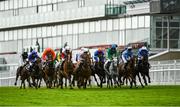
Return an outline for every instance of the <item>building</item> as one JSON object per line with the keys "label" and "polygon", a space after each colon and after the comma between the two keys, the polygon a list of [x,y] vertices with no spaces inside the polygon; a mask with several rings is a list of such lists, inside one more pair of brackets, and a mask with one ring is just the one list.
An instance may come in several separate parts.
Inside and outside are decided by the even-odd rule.
{"label": "building", "polygon": [[[23,47],[34,46],[37,40],[40,45],[41,49],[40,51],[47,47],[52,47],[53,49],[57,49],[63,47],[64,43],[68,42],[69,45],[74,49],[84,46],[105,45],[115,43],[121,46],[126,45],[130,43],[143,42],[147,42],[152,49],[157,49],[157,50],[165,48],[172,48],[176,49],[180,48],[180,22],[179,9],[180,5],[179,0],[111,0],[1,0],[0,3],[0,57],[5,57],[7,60],[7,62],[16,62],[19,57],[13,57],[23,51]],[[168,2],[170,5],[170,7],[177,7],[175,8],[169,8]]]}

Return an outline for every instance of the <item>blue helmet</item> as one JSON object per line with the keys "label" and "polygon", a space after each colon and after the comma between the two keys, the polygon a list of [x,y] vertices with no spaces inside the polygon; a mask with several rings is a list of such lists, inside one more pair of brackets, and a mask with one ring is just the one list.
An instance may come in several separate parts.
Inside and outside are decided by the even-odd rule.
{"label": "blue helmet", "polygon": [[116,48],[118,46],[116,44],[112,44],[111,47],[112,48]]}
{"label": "blue helmet", "polygon": [[36,54],[38,53],[34,50],[30,53],[32,54]]}

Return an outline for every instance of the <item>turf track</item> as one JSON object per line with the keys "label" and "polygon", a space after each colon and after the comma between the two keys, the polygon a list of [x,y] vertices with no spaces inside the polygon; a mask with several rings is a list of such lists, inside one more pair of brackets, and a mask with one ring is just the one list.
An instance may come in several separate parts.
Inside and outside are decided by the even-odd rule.
{"label": "turf track", "polygon": [[131,106],[180,106],[180,86],[150,86],[143,89],[144,88],[133,89],[129,89],[129,87],[116,88],[110,89],[105,88],[101,89],[96,87],[95,88],[81,89],[77,89],[77,88],[70,90],[72,89],[56,89],[58,88],[52,89],[41,88],[39,89],[30,88],[24,89],[19,89],[19,87],[0,87],[0,106],[6,105],[7,106],[15,105],[20,106],[73,106],[71,105],[78,106],[100,106],[98,105],[105,106],[122,106],[126,105]]}

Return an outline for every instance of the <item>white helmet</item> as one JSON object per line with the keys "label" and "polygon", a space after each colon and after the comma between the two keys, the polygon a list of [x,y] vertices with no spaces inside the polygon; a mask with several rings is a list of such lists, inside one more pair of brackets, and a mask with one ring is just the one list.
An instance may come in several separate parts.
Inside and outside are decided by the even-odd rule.
{"label": "white helmet", "polygon": [[71,47],[67,46],[66,45],[65,50],[70,50],[70,48]]}
{"label": "white helmet", "polygon": [[143,51],[144,50],[146,50],[148,49],[144,46],[142,46]]}
{"label": "white helmet", "polygon": [[80,49],[84,52],[88,52],[88,48],[82,48]]}
{"label": "white helmet", "polygon": [[130,45],[127,49],[130,50],[128,49],[132,49],[132,47]]}

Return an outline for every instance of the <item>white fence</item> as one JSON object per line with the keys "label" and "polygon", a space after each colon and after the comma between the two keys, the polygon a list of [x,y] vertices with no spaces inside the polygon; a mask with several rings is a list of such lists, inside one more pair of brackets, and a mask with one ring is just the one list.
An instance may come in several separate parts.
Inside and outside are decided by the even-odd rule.
{"label": "white fence", "polygon": [[[180,60],[176,60],[174,61],[169,61],[155,62],[151,62],[151,67],[150,71],[151,83],[152,81],[151,85],[180,85]],[[0,65],[0,86],[14,86],[15,78],[16,74],[16,70],[18,66],[18,64],[7,64],[5,65]],[[17,85],[20,85],[20,81],[18,81]]]}
{"label": "white fence", "polygon": [[152,66],[150,70],[150,75],[152,82],[153,85],[180,85],[180,60],[171,60],[169,61],[157,61],[151,62],[151,66]]}

